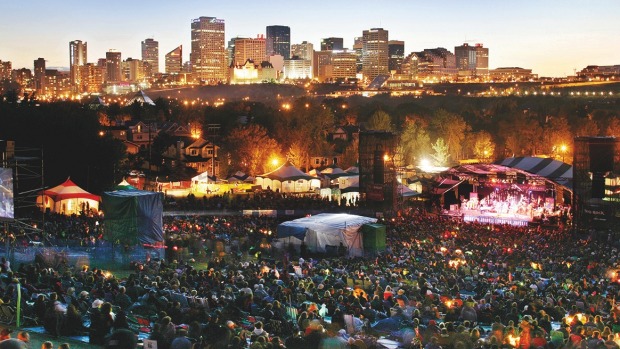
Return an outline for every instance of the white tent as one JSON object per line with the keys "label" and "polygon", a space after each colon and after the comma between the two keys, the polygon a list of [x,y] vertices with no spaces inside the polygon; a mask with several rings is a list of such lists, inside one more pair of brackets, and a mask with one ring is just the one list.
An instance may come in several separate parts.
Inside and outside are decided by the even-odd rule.
{"label": "white tent", "polygon": [[241,171],[237,171],[237,172],[226,179],[227,182],[232,183],[243,183],[241,182],[253,183],[255,179],[254,177],[248,175]]}
{"label": "white tent", "polygon": [[293,164],[287,162],[274,171],[264,174],[256,176],[255,184],[260,186],[264,189],[278,190],[284,193],[307,192],[312,191],[316,188],[320,188],[320,181],[319,179],[309,175],[298,169]]}
{"label": "white tent", "polygon": [[359,187],[359,175],[351,175],[347,176],[343,176],[338,178],[338,186],[340,191],[340,195],[339,199],[343,200],[347,203],[355,204],[359,200],[360,196]]}
{"label": "white tent", "polygon": [[282,223],[278,225],[277,232],[278,239],[283,240],[283,245],[288,246],[292,245],[298,249],[302,242],[306,245],[308,251],[313,252],[325,253],[329,249],[336,251],[341,243],[346,247],[349,256],[363,256],[363,241],[360,229],[363,224],[375,223],[377,219],[368,217],[339,213],[337,214],[325,213],[313,216],[306,217]]}
{"label": "white tent", "polygon": [[215,191],[215,187],[217,183],[222,182],[213,177],[208,175],[208,171],[204,172],[199,174],[191,179],[191,182],[193,190],[206,192]]}

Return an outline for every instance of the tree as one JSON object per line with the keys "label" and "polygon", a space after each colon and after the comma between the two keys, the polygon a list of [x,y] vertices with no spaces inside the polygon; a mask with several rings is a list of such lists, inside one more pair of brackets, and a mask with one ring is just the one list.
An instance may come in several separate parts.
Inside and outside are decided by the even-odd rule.
{"label": "tree", "polygon": [[342,155],[342,162],[341,164],[342,168],[347,168],[351,166],[358,166],[359,158],[359,139],[353,139],[345,149]]}
{"label": "tree", "polygon": [[589,118],[581,118],[574,126],[574,132],[575,136],[599,136],[599,128],[596,122]]}
{"label": "tree", "polygon": [[608,120],[608,124],[606,129],[605,130],[605,135],[608,136],[613,136],[620,137],[620,118],[616,117],[612,117]]}
{"label": "tree", "polygon": [[266,129],[261,126],[254,124],[249,124],[246,126],[241,126],[233,129],[224,142],[223,147],[223,152],[224,156],[229,158],[230,164],[232,168],[241,169],[252,176],[266,172],[269,159],[280,154],[280,148],[278,143],[268,135]]}
{"label": "tree", "polygon": [[568,120],[564,117],[553,117],[549,119],[545,128],[545,136],[544,141],[547,141],[546,148],[557,154],[557,149],[563,145],[568,146],[572,145],[573,134],[572,134]]}
{"label": "tree", "polygon": [[446,143],[443,138],[438,138],[432,146],[434,153],[431,154],[431,158],[433,159],[433,164],[437,166],[445,166],[448,162],[450,156],[449,151],[449,147]]}
{"label": "tree", "polygon": [[486,162],[492,158],[495,150],[495,143],[492,137],[489,133],[485,131],[480,131],[475,137],[474,144],[474,148],[473,150],[475,155],[478,159],[482,159]]}
{"label": "tree", "polygon": [[504,142],[504,150],[513,156],[528,156],[537,154],[541,151],[546,152],[547,148],[543,144],[542,140],[544,132],[538,120],[524,113],[514,113],[511,117],[501,121],[498,127],[498,135]]}
{"label": "tree", "polygon": [[450,151],[450,155],[453,160],[459,160],[462,156],[462,144],[465,137],[465,134],[470,128],[463,118],[459,115],[451,113],[443,109],[438,109],[431,120],[431,127],[434,131],[435,137],[444,139]]}
{"label": "tree", "polygon": [[287,154],[287,160],[297,167],[300,168],[304,167],[305,168],[309,160],[308,150],[307,146],[306,146],[299,142],[295,140],[289,147]]}
{"label": "tree", "polygon": [[404,128],[402,133],[400,142],[402,155],[403,165],[409,165],[414,164],[422,157],[430,153],[430,137],[427,131],[427,124],[420,118],[407,118],[405,121]]}
{"label": "tree", "polygon": [[377,110],[370,118],[366,125],[367,129],[371,130],[386,131],[392,131],[391,118],[387,113],[381,110]]}

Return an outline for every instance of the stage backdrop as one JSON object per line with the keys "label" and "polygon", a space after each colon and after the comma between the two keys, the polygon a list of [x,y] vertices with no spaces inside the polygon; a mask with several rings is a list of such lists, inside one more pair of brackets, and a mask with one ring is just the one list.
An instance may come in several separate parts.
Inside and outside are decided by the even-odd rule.
{"label": "stage backdrop", "polygon": [[104,215],[104,238],[109,241],[118,242],[122,244],[133,245],[139,244],[146,245],[162,244],[164,240],[163,233],[163,193],[138,190],[118,190],[111,192],[104,192],[102,199],[102,204]]}

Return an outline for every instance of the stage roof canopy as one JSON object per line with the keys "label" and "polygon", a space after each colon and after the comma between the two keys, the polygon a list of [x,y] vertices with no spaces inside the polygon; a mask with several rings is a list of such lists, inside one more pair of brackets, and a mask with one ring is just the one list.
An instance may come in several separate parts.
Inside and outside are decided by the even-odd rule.
{"label": "stage roof canopy", "polygon": [[549,180],[572,190],[573,182],[573,169],[572,165],[551,158],[529,157],[513,157],[511,158],[507,158],[497,163],[498,164],[504,166],[521,170],[528,173],[544,177]]}
{"label": "stage roof canopy", "polygon": [[[509,158],[495,164],[472,164],[455,166],[442,173],[457,177],[461,180],[477,177],[496,177],[504,175],[507,176],[519,174],[532,179],[537,179],[548,181],[562,186],[571,191],[572,191],[572,166],[552,159],[529,157],[523,158]],[[445,187],[450,179],[442,178],[441,184]],[[442,192],[435,192],[438,194],[444,193]],[[451,179],[453,182],[458,180]],[[450,187],[445,190],[450,190]]]}

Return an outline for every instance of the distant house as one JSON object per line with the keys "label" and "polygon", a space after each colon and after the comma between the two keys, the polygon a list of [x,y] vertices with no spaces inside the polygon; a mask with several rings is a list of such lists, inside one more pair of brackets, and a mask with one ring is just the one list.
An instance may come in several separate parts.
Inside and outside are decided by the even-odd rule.
{"label": "distant house", "polygon": [[159,132],[167,134],[173,137],[191,137],[192,133],[189,125],[185,125],[174,122],[167,122],[160,126]]}
{"label": "distant house", "polygon": [[346,141],[347,139],[347,133],[342,126],[338,127],[337,127],[335,131],[331,133],[331,139],[334,140],[338,140],[338,139]]}
{"label": "distant house", "polygon": [[136,122],[131,122],[127,123],[127,129],[128,135],[126,139],[138,145],[142,149],[146,149],[148,146],[158,134],[158,130],[155,123],[151,123],[147,124],[141,121]]}
{"label": "distant house", "polygon": [[127,141],[128,137],[128,128],[125,126],[105,126],[107,127],[103,127],[102,132],[103,132],[110,135],[114,138],[123,141]]}
{"label": "distant house", "polygon": [[359,138],[360,126],[348,124],[350,125],[339,126],[330,134],[332,142],[333,141],[337,140],[350,141],[354,140]]}
{"label": "distant house", "polygon": [[218,156],[219,146],[201,138],[195,139],[194,141],[185,147],[186,141],[177,141],[176,145],[172,145],[162,154],[164,165],[171,167],[183,166],[194,169],[198,173],[208,171],[217,175],[219,172],[219,165],[217,157]]}
{"label": "distant house", "polygon": [[123,142],[126,148],[126,152],[129,154],[138,154],[138,153],[140,150],[140,146],[132,142],[125,140]]}
{"label": "distant house", "polygon": [[342,162],[342,155],[334,152],[329,154],[319,155],[310,156],[310,168],[320,168],[334,165],[337,166]]}

